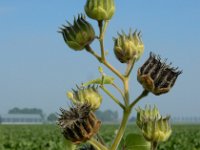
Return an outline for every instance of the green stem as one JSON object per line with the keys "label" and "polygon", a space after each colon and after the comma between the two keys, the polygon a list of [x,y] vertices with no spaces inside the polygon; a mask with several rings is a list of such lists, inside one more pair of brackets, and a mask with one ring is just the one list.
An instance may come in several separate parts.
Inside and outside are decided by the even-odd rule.
{"label": "green stem", "polygon": [[116,75],[122,80],[124,80],[124,78],[122,74],[110,64],[105,60],[104,60],[96,53],[95,52],[88,44],[85,48],[87,51],[88,52],[94,56],[95,57],[96,57],[99,62],[102,63],[108,68]]}
{"label": "green stem", "polygon": [[95,54],[95,51],[89,46],[91,45],[86,45],[85,47],[86,51],[93,55],[95,57],[96,57],[97,60],[102,63],[101,58],[96,52]]}
{"label": "green stem", "polygon": [[108,68],[116,75],[122,80],[124,80],[124,78],[122,74],[110,64],[106,61],[101,62]]}
{"label": "green stem", "polygon": [[106,145],[103,138],[102,137],[98,132],[96,135],[98,139],[98,140],[102,145]]}
{"label": "green stem", "polygon": [[99,30],[100,32],[99,39],[101,51],[101,57],[103,61],[105,60],[105,56],[104,45],[104,36],[108,23],[108,21],[105,21],[104,25],[102,20],[100,21],[98,21]]}
{"label": "green stem", "polygon": [[128,107],[129,103],[129,78],[127,77],[126,79],[125,77],[123,81],[124,85],[124,94],[125,100],[124,98],[125,103],[125,106]]}
{"label": "green stem", "polygon": [[111,84],[122,96],[124,100],[124,95],[121,89],[114,83]]}
{"label": "green stem", "polygon": [[158,143],[156,142],[151,142],[151,150],[157,150]]}
{"label": "green stem", "polygon": [[131,73],[135,63],[135,59],[132,60],[128,63],[125,75],[125,77],[129,77]]}
{"label": "green stem", "polygon": [[123,114],[123,118],[118,132],[113,143],[111,147],[111,150],[116,150],[124,134],[128,120],[129,116],[131,112],[131,110],[127,109],[125,110],[124,110]]}
{"label": "green stem", "polygon": [[88,142],[92,145],[98,150],[108,150],[108,149],[96,140],[97,139],[91,138]]}
{"label": "green stem", "polygon": [[141,100],[142,98],[147,96],[149,92],[147,90],[143,90],[143,92],[130,104],[129,108],[132,109],[137,103],[137,102]]}
{"label": "green stem", "polygon": [[113,95],[102,85],[99,87],[109,96],[123,109],[125,109],[124,105]]}

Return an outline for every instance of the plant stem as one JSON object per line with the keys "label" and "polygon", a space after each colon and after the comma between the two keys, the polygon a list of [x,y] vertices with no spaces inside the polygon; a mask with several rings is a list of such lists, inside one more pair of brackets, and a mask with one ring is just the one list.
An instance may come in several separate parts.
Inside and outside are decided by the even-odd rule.
{"label": "plant stem", "polygon": [[91,138],[88,142],[92,145],[98,150],[108,150],[108,149],[96,140],[97,139]]}
{"label": "plant stem", "polygon": [[138,101],[142,99],[142,98],[147,96],[149,92],[147,90],[143,90],[143,92],[131,103],[129,107],[130,107],[131,110],[134,106],[135,106]]}
{"label": "plant stem", "polygon": [[102,137],[98,132],[96,135],[98,139],[98,140],[102,145],[106,145]]}
{"label": "plant stem", "polygon": [[122,74],[116,69],[106,61],[101,62],[108,68],[116,75],[122,80],[124,80],[124,78]]}
{"label": "plant stem", "polygon": [[125,109],[124,105],[113,95],[102,85],[99,87],[109,96],[123,109]]}
{"label": "plant stem", "polygon": [[85,47],[86,51],[93,55],[95,57],[96,57],[99,62],[102,63],[101,57],[96,53],[94,51],[90,46],[91,45],[86,45]]}
{"label": "plant stem", "polygon": [[123,113],[123,118],[118,132],[113,143],[111,147],[111,150],[116,150],[124,134],[128,120],[129,116],[131,112],[131,110],[129,109],[125,109]]}
{"label": "plant stem", "polygon": [[125,106],[128,107],[129,103],[129,78],[127,77],[126,79],[125,77],[123,81],[124,85],[124,96]]}
{"label": "plant stem", "polygon": [[151,150],[157,150],[158,143],[156,142],[151,142]]}
{"label": "plant stem", "polygon": [[129,77],[131,73],[135,63],[135,59],[132,60],[128,63],[125,75],[125,77]]}
{"label": "plant stem", "polygon": [[124,100],[124,95],[121,89],[114,83],[111,84],[122,96]]}
{"label": "plant stem", "polygon": [[96,53],[94,51],[88,44],[85,48],[87,51],[88,52],[94,56],[95,57],[96,57],[99,62],[102,63],[108,68],[116,75],[122,80],[124,80],[124,78],[122,74],[116,69],[105,60],[101,60],[103,59]]}
{"label": "plant stem", "polygon": [[99,31],[100,31],[99,35],[99,39],[101,51],[101,57],[103,61],[105,60],[105,56],[104,45],[104,36],[108,22],[106,21],[103,26],[103,21],[101,20],[102,21],[98,21]]}

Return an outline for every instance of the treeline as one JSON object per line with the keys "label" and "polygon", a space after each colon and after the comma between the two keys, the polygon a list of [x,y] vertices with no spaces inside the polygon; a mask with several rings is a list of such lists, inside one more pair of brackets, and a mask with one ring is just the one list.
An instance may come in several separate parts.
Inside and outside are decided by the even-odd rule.
{"label": "treeline", "polygon": [[97,110],[95,113],[98,119],[104,122],[114,122],[118,121],[119,118],[118,111],[106,110],[105,111]]}
{"label": "treeline", "polygon": [[34,108],[21,108],[23,109],[15,107],[11,109],[8,111],[8,114],[36,114],[41,116],[42,118],[44,115],[42,109]]}
{"label": "treeline", "polygon": [[[34,114],[39,115],[44,119],[47,121],[51,122],[55,122],[57,120],[58,114],[56,113],[51,113],[47,116],[45,116],[42,109],[34,108],[18,108],[17,107],[10,109],[8,112],[8,114]],[[95,113],[98,119],[104,122],[114,122],[118,121],[119,117],[118,113],[117,111],[107,110],[103,111],[101,110],[97,110]]]}

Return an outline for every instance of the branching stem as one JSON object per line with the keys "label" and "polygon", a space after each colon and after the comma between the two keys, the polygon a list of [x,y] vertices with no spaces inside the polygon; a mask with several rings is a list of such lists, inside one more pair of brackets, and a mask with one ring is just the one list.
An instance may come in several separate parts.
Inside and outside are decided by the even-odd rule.
{"label": "branching stem", "polygon": [[124,94],[120,88],[114,83],[111,84],[122,96],[124,100]]}
{"label": "branching stem", "polygon": [[112,98],[115,102],[116,103],[123,109],[125,109],[125,106],[112,94],[102,85],[100,87],[108,96]]}
{"label": "branching stem", "polygon": [[130,107],[131,110],[137,103],[138,102],[142,99],[142,98],[147,96],[149,92],[147,90],[143,90],[143,92],[131,103],[129,107]]}

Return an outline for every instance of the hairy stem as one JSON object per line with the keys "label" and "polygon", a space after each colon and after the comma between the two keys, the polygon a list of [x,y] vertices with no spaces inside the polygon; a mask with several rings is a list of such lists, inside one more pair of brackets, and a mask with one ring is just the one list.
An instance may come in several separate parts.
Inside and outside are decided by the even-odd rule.
{"label": "hairy stem", "polygon": [[88,141],[91,145],[92,145],[98,150],[108,150],[105,146],[98,142],[96,139],[92,138]]}
{"label": "hairy stem", "polygon": [[123,114],[123,118],[119,129],[114,141],[111,147],[111,150],[116,150],[124,134],[128,120],[129,116],[131,112],[131,110],[127,109],[125,110],[124,110]]}
{"label": "hairy stem", "polygon": [[125,106],[128,107],[129,103],[129,78],[127,77],[126,79],[125,77],[123,81],[124,85],[124,96]]}
{"label": "hairy stem", "polygon": [[142,99],[142,98],[147,96],[149,92],[147,90],[143,90],[143,92],[131,103],[129,107],[130,107],[131,110],[137,103],[138,102]]}
{"label": "hairy stem", "polygon": [[131,73],[135,63],[135,59],[131,60],[127,65],[127,68],[125,73],[125,77],[129,77]]}
{"label": "hairy stem", "polygon": [[124,80],[124,78],[122,74],[110,64],[105,60],[101,60],[103,59],[96,53],[95,52],[88,44],[85,48],[87,51],[88,52],[94,56],[95,57],[96,57],[99,62],[102,63],[109,69],[117,76],[122,80]]}
{"label": "hairy stem", "polygon": [[124,94],[120,88],[114,83],[111,84],[122,96],[124,100]]}
{"label": "hairy stem", "polygon": [[124,78],[122,74],[110,64],[106,61],[101,62],[108,68],[116,75],[122,80],[124,80]]}
{"label": "hairy stem", "polygon": [[104,36],[108,23],[108,21],[105,21],[103,25],[103,21],[101,20],[102,21],[98,21],[99,30],[100,32],[99,39],[101,51],[101,57],[103,61],[105,60],[105,56],[104,43]]}
{"label": "hairy stem", "polygon": [[98,132],[96,135],[98,139],[98,140],[102,145],[106,145],[102,137]]}
{"label": "hairy stem", "polygon": [[102,63],[101,57],[89,46],[91,45],[86,45],[85,47],[86,51],[93,55],[95,57],[96,57],[97,60],[101,63]]}
{"label": "hairy stem", "polygon": [[113,95],[102,85],[100,87],[106,94],[112,98],[115,102],[116,103],[123,109],[125,109],[124,105]]}

